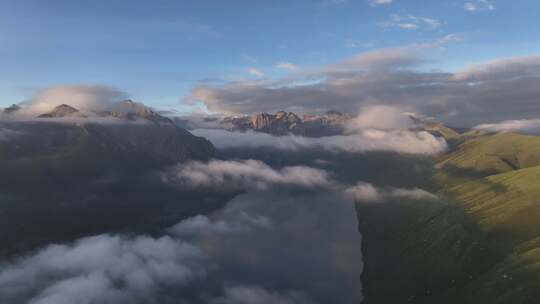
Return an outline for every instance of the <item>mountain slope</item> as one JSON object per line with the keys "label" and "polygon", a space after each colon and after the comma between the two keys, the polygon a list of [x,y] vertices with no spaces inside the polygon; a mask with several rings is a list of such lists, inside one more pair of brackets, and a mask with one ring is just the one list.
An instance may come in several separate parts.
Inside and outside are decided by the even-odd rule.
{"label": "mountain slope", "polygon": [[483,135],[466,140],[459,144],[456,151],[442,157],[439,166],[444,166],[449,165],[464,169],[470,169],[488,174],[508,172],[509,171],[533,166],[540,165],[540,137],[525,135],[514,133],[499,133],[493,134]]}
{"label": "mountain slope", "polygon": [[536,303],[540,292],[540,206],[540,137],[509,133],[492,134],[476,133],[458,137],[455,149],[435,160],[435,172],[431,178],[435,186],[431,191],[437,191],[441,200],[429,202],[408,202],[404,200],[385,203],[383,207],[358,204],[358,215],[364,240],[364,260],[366,266],[363,278],[366,291],[365,303],[395,303],[406,297],[408,303],[484,303],[513,304]]}
{"label": "mountain slope", "polygon": [[472,215],[485,230],[500,230],[511,231],[515,238],[526,239],[540,235],[540,166],[537,166],[494,175],[457,185],[446,190],[446,194],[454,197],[467,212]]}
{"label": "mountain slope", "polygon": [[[205,160],[214,156],[215,149],[208,140],[195,136],[154,112],[134,113],[135,119],[109,117],[100,123],[94,118],[69,115],[77,112],[68,110],[64,116],[44,117],[25,121],[7,120],[0,122],[0,171],[0,258],[26,251],[51,242],[66,242],[78,237],[125,229],[152,229],[172,224],[181,219],[220,208],[230,198],[230,194],[188,191],[164,185],[156,174],[163,167],[192,159]],[[145,119],[141,113],[158,119],[158,121]]]}

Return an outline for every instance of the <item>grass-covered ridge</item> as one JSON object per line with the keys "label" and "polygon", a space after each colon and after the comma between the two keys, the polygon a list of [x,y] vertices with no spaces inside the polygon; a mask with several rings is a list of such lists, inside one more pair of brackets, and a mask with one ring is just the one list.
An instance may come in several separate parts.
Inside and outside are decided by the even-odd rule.
{"label": "grass-covered ridge", "polygon": [[481,134],[477,136],[472,136],[465,134],[457,141],[455,150],[448,154],[441,157],[438,167],[444,169],[444,167],[454,167],[466,170],[473,170],[484,175],[488,175],[507,172],[519,169],[540,165],[540,137],[513,133],[500,133],[496,134]]}

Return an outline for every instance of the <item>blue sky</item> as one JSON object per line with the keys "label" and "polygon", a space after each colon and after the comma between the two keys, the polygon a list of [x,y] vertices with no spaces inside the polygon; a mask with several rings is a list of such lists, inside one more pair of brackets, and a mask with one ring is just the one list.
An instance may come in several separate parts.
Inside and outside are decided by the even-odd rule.
{"label": "blue sky", "polygon": [[[196,84],[208,82],[280,77],[289,73],[292,67],[303,68],[317,67],[336,63],[366,51],[434,41],[451,34],[459,36],[459,40],[429,52],[429,68],[453,71],[470,64],[500,58],[540,54],[540,2],[534,0],[450,1],[379,0],[380,4],[368,0],[224,1],[186,1],[160,0],[150,1],[102,0],[92,1],[70,0],[0,0],[0,107],[28,99],[36,90],[55,85],[80,84],[112,86],[129,93],[133,98],[160,108],[183,109],[181,101]],[[280,63],[290,63],[282,68],[276,67]]]}

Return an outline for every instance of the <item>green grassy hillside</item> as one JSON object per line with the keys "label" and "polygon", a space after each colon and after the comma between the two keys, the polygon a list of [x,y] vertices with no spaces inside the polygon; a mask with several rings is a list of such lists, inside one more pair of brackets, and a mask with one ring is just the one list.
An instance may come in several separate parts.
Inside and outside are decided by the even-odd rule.
{"label": "green grassy hillside", "polygon": [[531,136],[513,133],[500,133],[498,134],[487,134],[475,136],[468,136],[465,134],[458,142],[454,151],[440,158],[437,167],[456,177],[467,177],[467,173],[471,179],[514,170],[540,165],[540,137],[536,136]]}
{"label": "green grassy hillside", "polygon": [[524,239],[540,235],[540,166],[537,166],[494,175],[461,184],[446,189],[446,193],[455,198],[468,214],[472,215],[477,222],[487,231],[501,230],[506,231],[519,238]]}
{"label": "green grassy hillside", "polygon": [[432,178],[436,186],[430,190],[438,192],[441,200],[429,202],[407,201],[402,200],[388,203],[381,207],[358,205],[358,213],[364,240],[364,261],[366,266],[363,278],[366,298],[365,303],[396,303],[400,302],[413,303],[485,303],[512,304],[537,303],[540,295],[540,137],[512,133],[490,134],[476,132],[459,136],[452,151],[436,159],[435,172]]}
{"label": "green grassy hillside", "polygon": [[494,175],[468,182],[446,189],[446,194],[451,196],[479,226],[482,231],[498,236],[497,240],[509,246],[503,259],[498,262],[486,273],[468,287],[469,301],[473,303],[537,303],[540,290],[540,166],[536,166]]}

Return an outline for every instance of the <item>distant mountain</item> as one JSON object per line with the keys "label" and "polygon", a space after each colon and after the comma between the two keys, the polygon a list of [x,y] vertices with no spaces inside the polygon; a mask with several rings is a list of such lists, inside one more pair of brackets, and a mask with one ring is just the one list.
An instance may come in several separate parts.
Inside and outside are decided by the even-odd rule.
{"label": "distant mountain", "polygon": [[21,107],[17,105],[14,104],[8,107],[3,109],[3,113],[7,114],[11,114],[16,112],[21,109]]}
{"label": "distant mountain", "polygon": [[135,102],[131,100],[124,100],[113,105],[113,110],[101,111],[94,112],[101,117],[110,117],[123,119],[131,121],[141,119],[156,123],[173,124],[172,120],[161,115],[156,112],[150,108],[140,103]]}
{"label": "distant mountain", "polygon": [[265,113],[261,113],[250,116],[241,116],[227,117],[220,121],[221,126],[232,131],[249,131],[262,132],[277,136],[292,134],[300,136],[313,137],[317,137],[335,135],[344,133],[345,123],[350,120],[352,116],[333,111],[320,115],[305,115],[301,117],[291,112],[280,111],[274,114]]}
{"label": "distant mountain", "polygon": [[[156,123],[173,124],[173,121],[159,114],[155,111],[141,103],[135,102],[131,100],[125,100],[110,105],[107,109],[89,109],[81,110],[67,104],[62,104],[53,108],[50,112],[39,114],[36,118],[88,118],[89,120],[93,118],[113,118],[121,120],[134,121],[141,120]],[[9,114],[15,113],[21,108],[13,104],[11,107],[4,109],[4,113]]]}
{"label": "distant mountain", "polygon": [[[0,130],[8,130],[12,135],[8,140],[0,141],[0,166],[4,162],[40,160],[45,161],[49,159],[76,158],[82,163],[95,163],[99,165],[100,156],[104,159],[118,159],[120,163],[133,159],[139,159],[145,162],[166,163],[172,163],[188,159],[206,159],[212,156],[214,152],[214,146],[206,139],[194,136],[186,130],[177,126],[169,119],[164,117],[142,104],[127,100],[111,105],[111,110],[88,110],[82,111],[67,104],[59,105],[49,112],[37,115],[36,119],[0,121]],[[104,117],[111,120],[102,120]]]}
{"label": "distant mountain", "polygon": [[439,122],[425,120],[413,115],[409,115],[409,117],[418,127],[421,130],[427,131],[436,136],[445,138],[447,140],[452,140],[456,139],[461,135],[455,129],[448,127],[443,124]]}
{"label": "distant mountain", "polygon": [[311,116],[305,115],[302,117],[292,112],[281,111],[274,114],[266,113],[260,113],[249,116],[239,116],[227,117],[218,122],[221,127],[233,131],[239,131],[243,132],[248,131],[262,132],[276,136],[282,136],[291,134],[300,136],[313,137],[329,136],[343,133],[345,120],[338,121],[337,117],[350,118],[348,115],[339,113],[332,114],[316,115]]}
{"label": "distant mountain", "polygon": [[[292,134],[297,136],[316,137],[339,135],[346,133],[347,129],[347,125],[354,117],[354,115],[342,113],[335,111],[329,111],[323,114],[313,115],[306,115],[300,116],[291,112],[280,111],[274,114],[265,113],[261,113],[250,116],[237,116],[227,117],[219,121],[219,126],[232,131],[251,131],[267,133],[276,136],[280,136]],[[447,140],[455,140],[461,135],[456,131],[439,122],[429,121],[410,114],[409,117],[412,123],[416,126],[415,129],[429,132],[435,136],[439,137],[443,137]],[[190,126],[188,121],[183,120],[178,122],[185,126]],[[216,122],[212,119],[205,122]]]}
{"label": "distant mountain", "polygon": [[80,111],[75,108],[65,104],[63,104],[54,108],[51,112],[42,114],[37,117],[42,118],[53,118],[72,117],[85,117],[84,115],[80,113]]}
{"label": "distant mountain", "polygon": [[182,190],[164,184],[157,173],[168,166],[191,160],[207,160],[215,156],[215,148],[209,141],[175,125],[168,119],[141,104],[128,101],[111,105],[111,110],[101,111],[80,110],[68,104],[60,105],[48,112],[31,117],[15,114],[0,122],[0,146],[0,215],[0,258],[35,248],[48,243],[69,241],[79,237],[134,227],[149,227],[155,225],[170,225],[181,219],[221,207],[227,199],[227,195]]}

